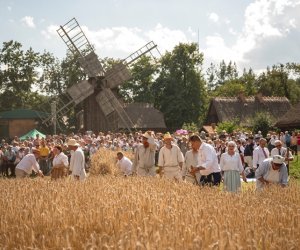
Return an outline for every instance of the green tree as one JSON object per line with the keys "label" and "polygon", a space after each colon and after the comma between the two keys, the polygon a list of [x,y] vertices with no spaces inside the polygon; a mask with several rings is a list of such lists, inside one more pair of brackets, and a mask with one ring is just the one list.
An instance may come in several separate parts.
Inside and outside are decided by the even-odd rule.
{"label": "green tree", "polygon": [[252,69],[250,68],[247,72],[246,69],[243,70],[243,74],[242,75],[239,79],[239,80],[244,87],[244,92],[245,96],[252,96],[256,94],[257,93],[256,82],[256,76]]}
{"label": "green tree", "polygon": [[218,133],[222,132],[224,129],[228,134],[232,134],[235,130],[239,128],[238,123],[238,121],[236,120],[232,121],[227,121],[221,122],[217,124],[217,128],[216,129]]}
{"label": "green tree", "polygon": [[[44,102],[38,103],[34,101],[39,95],[34,87],[37,81],[39,75],[38,70],[41,66],[40,62],[41,58],[40,54],[35,52],[30,47],[26,52],[22,48],[22,44],[12,40],[8,42],[4,42],[0,52],[0,65],[2,65],[2,70],[0,70],[0,110],[8,110],[20,108],[37,109],[37,110],[48,101],[41,97],[40,101],[44,100]],[[34,100],[32,100],[33,96]]]}
{"label": "green tree", "polygon": [[181,128],[184,122],[187,123],[195,123],[199,125],[200,115],[204,113],[204,109],[206,104],[206,95],[205,82],[201,73],[201,68],[203,61],[203,54],[198,52],[197,44],[180,44],[174,48],[173,52],[167,52],[161,59],[161,65],[158,77],[153,85],[152,91],[155,97],[155,107],[156,107],[163,112],[167,126],[171,129]]}
{"label": "green tree", "polygon": [[119,93],[123,96],[126,102],[141,102],[154,103],[154,98],[152,90],[152,86],[154,81],[155,74],[157,70],[157,67],[151,57],[146,56],[142,56],[133,66],[131,70],[132,78],[120,87]]}
{"label": "green tree", "polygon": [[263,136],[266,137],[266,136],[268,132],[272,127],[272,125],[274,122],[274,118],[270,116],[271,115],[267,112],[259,112],[254,115],[252,122],[253,133],[257,133],[257,131],[261,131]]}

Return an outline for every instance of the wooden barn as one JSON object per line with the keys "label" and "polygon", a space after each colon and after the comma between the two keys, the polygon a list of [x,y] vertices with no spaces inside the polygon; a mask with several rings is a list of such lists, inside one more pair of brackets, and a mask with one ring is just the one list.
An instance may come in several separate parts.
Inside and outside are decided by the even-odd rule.
{"label": "wooden barn", "polygon": [[209,125],[213,123],[217,124],[220,122],[237,120],[241,126],[249,126],[254,115],[258,112],[268,112],[274,119],[276,121],[282,118],[285,113],[292,107],[289,101],[286,97],[266,97],[259,95],[251,97],[245,97],[241,95],[237,97],[216,97],[211,100],[207,116],[205,122],[205,124]]}
{"label": "wooden barn", "polygon": [[300,101],[299,103],[293,106],[281,117],[278,120],[275,124],[275,126],[279,128],[283,131],[283,130],[287,130],[300,129]]}
{"label": "wooden barn", "polygon": [[15,110],[0,112],[0,137],[3,138],[12,138],[15,136],[20,136],[35,128],[37,128],[37,126],[41,117],[46,117],[50,114],[46,114],[46,113],[33,110],[21,109],[17,109]]}

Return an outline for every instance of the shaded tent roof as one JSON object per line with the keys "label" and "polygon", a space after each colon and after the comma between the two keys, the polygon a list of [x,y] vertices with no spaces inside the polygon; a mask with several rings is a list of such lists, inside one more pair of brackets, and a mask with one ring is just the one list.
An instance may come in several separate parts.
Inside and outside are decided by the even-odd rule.
{"label": "shaded tent roof", "polygon": [[[158,110],[154,108],[152,104],[144,103],[133,103],[129,104],[126,104],[125,110],[135,126],[139,129],[166,129],[166,127],[163,114]],[[118,125],[119,128],[126,128],[126,126],[124,126],[123,122],[119,120]]]}
{"label": "shaded tent roof", "polygon": [[240,125],[245,126],[249,125],[253,116],[258,112],[267,112],[271,115],[277,120],[280,118],[290,109],[291,105],[289,101],[286,97],[264,97],[260,95],[256,95],[258,96],[248,97],[241,96],[237,97],[216,97],[211,101],[206,122],[208,124],[222,122],[227,121],[231,121],[237,118],[240,121]]}
{"label": "shaded tent roof", "polygon": [[277,122],[275,125],[276,127],[283,128],[289,128],[287,127],[296,128],[300,128],[300,101],[299,103],[290,108]]}
{"label": "shaded tent roof", "polygon": [[28,132],[24,135],[19,137],[20,140],[27,140],[25,139],[29,138],[33,137],[31,138],[36,138],[36,135],[39,134],[40,138],[45,138],[46,136],[42,133],[35,129],[32,130]]}
{"label": "shaded tent roof", "polygon": [[15,110],[0,112],[0,119],[34,119],[41,118],[49,116],[47,113],[33,110],[23,109],[17,109]]}

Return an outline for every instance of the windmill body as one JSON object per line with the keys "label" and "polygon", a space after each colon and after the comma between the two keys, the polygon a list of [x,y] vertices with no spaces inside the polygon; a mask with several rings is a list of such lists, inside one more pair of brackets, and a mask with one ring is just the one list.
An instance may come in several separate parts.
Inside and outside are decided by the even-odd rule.
{"label": "windmill body", "polygon": [[80,65],[89,78],[76,83],[67,89],[64,100],[68,102],[60,103],[55,114],[43,120],[43,124],[51,125],[53,120],[53,116],[58,117],[64,116],[68,110],[78,104],[83,103],[83,129],[95,131],[116,131],[120,122],[130,131],[136,127],[126,112],[122,101],[114,92],[115,89],[131,78],[131,75],[128,66],[142,56],[157,47],[152,41],[130,55],[119,63],[115,64],[109,69],[105,71],[92,47],[75,18],[68,22],[57,30],[59,35],[72,53],[79,56],[79,61]]}

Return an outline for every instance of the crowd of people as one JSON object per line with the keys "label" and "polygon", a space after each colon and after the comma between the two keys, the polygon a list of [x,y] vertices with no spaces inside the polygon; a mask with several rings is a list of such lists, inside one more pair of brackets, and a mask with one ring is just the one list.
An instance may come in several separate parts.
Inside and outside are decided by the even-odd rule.
{"label": "crowd of people", "polygon": [[[140,176],[154,176],[158,174],[162,177],[177,181],[185,181],[200,185],[219,185],[222,180],[225,190],[234,192],[239,190],[241,186],[241,179],[246,182],[248,178],[256,178],[258,189],[269,183],[278,183],[284,186],[287,185],[289,162],[293,160],[299,149],[300,141],[300,134],[287,132],[278,134],[272,131],[264,138],[259,130],[257,134],[240,131],[229,134],[225,131],[208,135],[204,132],[183,134],[157,133],[150,131],[144,132],[140,131],[133,133],[111,133],[111,132],[95,134],[88,132],[84,134],[56,135],[48,135],[43,139],[38,135],[34,138],[27,138],[22,142],[17,136],[9,143],[4,140],[1,141],[0,150],[0,174],[5,177],[15,177],[20,178],[28,176],[34,172],[40,176],[49,175],[55,179],[71,174],[74,179],[85,180],[90,158],[96,153],[99,148],[104,148],[116,151],[117,165],[125,176],[135,175]],[[135,154],[132,160],[125,157],[122,151],[131,151]]]}

